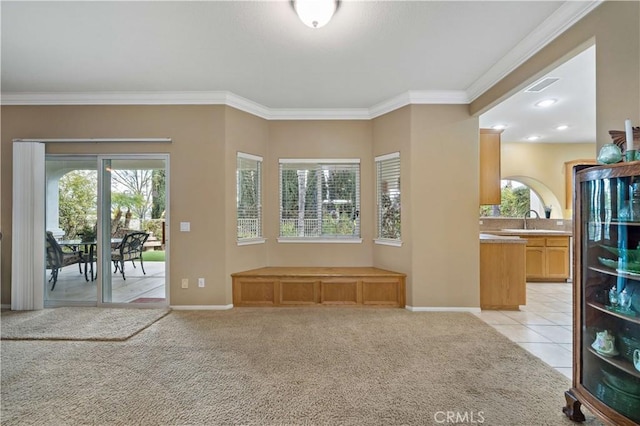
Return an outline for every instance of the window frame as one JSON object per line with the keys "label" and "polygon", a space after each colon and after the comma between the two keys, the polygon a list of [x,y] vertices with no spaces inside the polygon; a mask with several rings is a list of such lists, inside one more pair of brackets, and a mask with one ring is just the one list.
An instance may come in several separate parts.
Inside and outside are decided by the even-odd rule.
{"label": "window frame", "polygon": [[[402,223],[401,180],[401,156],[399,151],[378,156],[374,158],[375,169],[376,177],[375,181],[376,201],[376,237],[374,240],[374,244],[393,246],[398,247],[402,246]],[[394,238],[382,237],[382,189],[382,181],[381,168],[386,164],[397,169],[397,174],[392,174],[392,178],[396,177],[398,181],[397,187],[398,195],[400,199],[398,209],[400,217],[399,222],[398,238]],[[391,164],[392,160],[394,164]]]}
{"label": "window frame", "polygon": [[[236,157],[236,240],[238,246],[257,244],[264,243],[266,240],[263,233],[263,196],[262,192],[263,184],[263,157],[256,155],[238,151]],[[241,160],[255,161],[258,180],[257,182],[256,195],[258,201],[257,224],[257,235],[248,237],[240,237],[239,233],[240,227],[239,207],[241,190],[240,181],[240,170],[254,170],[249,168],[243,169],[239,168]]]}
{"label": "window frame", "polygon": [[[358,244],[362,243],[361,230],[360,206],[361,200],[361,160],[357,158],[280,158],[278,162],[279,196],[278,237],[277,242],[282,243],[353,243]],[[350,235],[331,235],[309,236],[283,236],[283,165],[287,164],[309,164],[314,166],[313,170],[321,169],[324,166],[334,166],[347,165],[356,168],[355,199],[355,208],[358,213],[355,220],[355,225],[356,234]],[[319,200],[316,197],[316,204]]]}

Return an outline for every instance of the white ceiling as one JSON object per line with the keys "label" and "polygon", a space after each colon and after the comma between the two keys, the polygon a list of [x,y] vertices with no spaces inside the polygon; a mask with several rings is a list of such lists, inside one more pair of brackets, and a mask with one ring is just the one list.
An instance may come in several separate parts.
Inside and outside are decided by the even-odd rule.
{"label": "white ceiling", "polygon": [[[299,21],[289,1],[67,2],[35,2],[1,1],[1,83],[3,104],[107,103],[187,102],[239,104],[269,118],[316,117],[370,118],[408,103],[469,103],[598,4],[599,0],[565,1],[342,1],[331,23],[320,29],[309,29]],[[593,119],[592,111],[582,110],[589,102],[569,103],[576,93],[593,92],[590,81],[594,77],[581,66],[567,67],[567,76],[546,91],[563,100],[549,111],[554,120],[546,122],[527,109],[532,97],[513,97],[514,106],[498,108],[483,116],[481,122],[502,121],[509,125],[502,138],[521,138],[525,133],[548,134],[550,126],[560,121],[571,124],[568,141],[588,142],[584,122],[576,118]],[[573,115],[559,116],[560,107],[569,105]]]}
{"label": "white ceiling", "polygon": [[[497,124],[506,125],[501,138],[505,142],[529,142],[527,138],[531,136],[540,137],[533,143],[596,143],[595,46],[592,46],[545,75],[490,110],[480,116],[480,128],[490,128]],[[525,90],[548,78],[558,78],[558,80],[539,92],[529,92]],[[553,99],[557,102],[546,108],[536,107],[535,103],[546,99]],[[561,125],[567,125],[568,129],[560,130],[556,129]]]}

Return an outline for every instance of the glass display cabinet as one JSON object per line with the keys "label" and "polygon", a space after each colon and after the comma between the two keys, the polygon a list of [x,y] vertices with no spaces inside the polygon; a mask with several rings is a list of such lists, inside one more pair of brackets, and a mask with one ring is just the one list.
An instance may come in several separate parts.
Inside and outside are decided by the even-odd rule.
{"label": "glass display cabinet", "polygon": [[617,425],[635,425],[640,423],[640,161],[603,166],[584,166],[574,168],[574,269],[573,386],[565,394],[566,404],[562,411],[573,421],[584,421],[581,404],[604,421]]}

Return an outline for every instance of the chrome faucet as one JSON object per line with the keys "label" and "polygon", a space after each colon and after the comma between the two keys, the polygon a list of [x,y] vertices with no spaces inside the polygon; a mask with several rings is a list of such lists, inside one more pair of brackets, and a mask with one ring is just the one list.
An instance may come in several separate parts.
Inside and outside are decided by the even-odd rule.
{"label": "chrome faucet", "polygon": [[523,218],[524,224],[524,229],[527,229],[527,215],[529,215],[531,213],[535,213],[536,218],[538,218],[539,220],[540,217],[537,211],[532,209],[526,212],[525,213]]}

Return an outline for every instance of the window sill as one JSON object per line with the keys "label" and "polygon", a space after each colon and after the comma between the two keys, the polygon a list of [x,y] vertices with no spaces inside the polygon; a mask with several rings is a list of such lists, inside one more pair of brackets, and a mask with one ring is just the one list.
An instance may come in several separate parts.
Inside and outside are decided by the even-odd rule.
{"label": "window sill", "polygon": [[239,246],[252,245],[259,244],[263,244],[267,241],[266,240],[265,238],[249,238],[245,239],[237,240],[237,245]]}
{"label": "window sill", "polygon": [[402,242],[401,240],[383,239],[374,239],[374,244],[390,246],[399,247],[401,247],[403,243]]}
{"label": "window sill", "polygon": [[298,237],[281,237],[277,239],[278,243],[325,243],[348,244],[361,244],[363,239],[359,238],[310,238]]}

